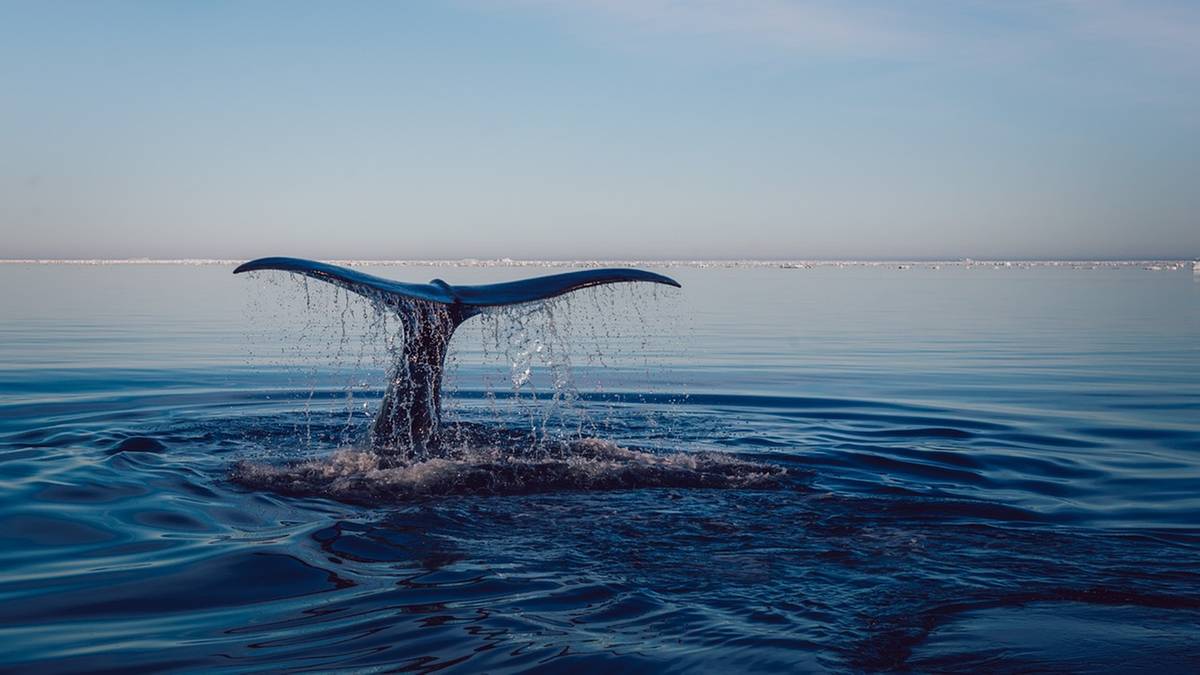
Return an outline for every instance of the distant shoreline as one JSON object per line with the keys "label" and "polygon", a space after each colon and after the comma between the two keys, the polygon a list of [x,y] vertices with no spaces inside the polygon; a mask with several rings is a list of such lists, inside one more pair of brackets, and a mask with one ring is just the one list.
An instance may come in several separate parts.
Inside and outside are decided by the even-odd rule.
{"label": "distant shoreline", "polygon": [[[924,260],[798,260],[725,260],[691,259],[658,260],[628,259],[588,260],[517,260],[504,258],[499,259],[403,259],[381,260],[357,259],[334,259],[327,262],[350,267],[386,266],[461,267],[598,267],[631,266],[685,268],[776,268],[791,269],[864,267],[940,269],[944,267],[979,268],[1057,268],[1080,269],[1113,268],[1142,268],[1154,271],[1178,271],[1192,268],[1192,259],[1094,260],[1012,260],[990,259]],[[0,259],[0,264],[18,265],[161,265],[230,266],[242,263],[246,259],[155,259],[143,258],[121,259]]]}

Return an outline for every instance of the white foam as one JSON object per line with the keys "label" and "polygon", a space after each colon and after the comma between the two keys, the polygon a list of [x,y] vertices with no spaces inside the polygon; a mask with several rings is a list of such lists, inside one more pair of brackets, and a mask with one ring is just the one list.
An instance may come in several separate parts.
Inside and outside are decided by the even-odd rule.
{"label": "white foam", "polygon": [[556,451],[524,455],[501,447],[456,448],[437,458],[391,465],[386,457],[369,450],[346,448],[321,457],[280,465],[251,462],[237,463],[231,477],[245,486],[288,494],[322,497],[351,502],[376,504],[402,501],[418,497],[459,494],[517,494],[564,490],[606,490],[662,487],[699,488],[774,488],[785,471],[781,467],[743,460],[721,453],[653,453],[623,448],[601,439],[585,439],[561,445]]}

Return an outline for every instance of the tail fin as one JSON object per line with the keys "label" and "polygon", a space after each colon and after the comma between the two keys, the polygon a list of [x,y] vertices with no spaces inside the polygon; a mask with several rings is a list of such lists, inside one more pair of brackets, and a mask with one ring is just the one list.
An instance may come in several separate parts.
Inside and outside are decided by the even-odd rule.
{"label": "tail fin", "polygon": [[585,270],[488,285],[452,286],[439,279],[423,284],[399,282],[330,264],[295,258],[271,257],[250,261],[235,268],[234,274],[262,270],[279,270],[300,274],[336,285],[369,298],[381,301],[398,311],[404,327],[404,351],[392,366],[388,386],[372,429],[372,444],[393,459],[425,459],[440,445],[440,392],[445,356],[450,338],[459,324],[488,307],[524,303],[547,299],[589,286],[634,281],[657,283],[680,287],[679,283],[663,275],[635,269],[619,268]]}
{"label": "tail fin", "polygon": [[300,274],[331,283],[365,296],[386,298],[398,296],[410,299],[467,307],[485,307],[524,303],[547,299],[590,286],[624,282],[648,282],[680,287],[679,283],[666,276],[642,270],[626,268],[591,269],[486,285],[452,286],[440,280],[419,284],[394,281],[339,266],[303,259],[283,257],[267,257],[244,263],[234,270],[234,274],[260,270],[281,270]]}

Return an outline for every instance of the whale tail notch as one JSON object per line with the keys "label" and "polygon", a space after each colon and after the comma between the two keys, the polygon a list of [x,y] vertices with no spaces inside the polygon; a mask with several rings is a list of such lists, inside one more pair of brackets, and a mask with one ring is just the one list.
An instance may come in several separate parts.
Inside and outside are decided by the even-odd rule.
{"label": "whale tail notch", "polygon": [[233,274],[264,270],[276,270],[294,273],[330,283],[387,306],[398,314],[404,328],[404,353],[393,363],[382,403],[372,427],[371,443],[382,454],[393,460],[425,459],[440,446],[441,384],[445,357],[450,339],[458,325],[488,308],[544,300],[587,287],[622,282],[648,282],[680,287],[679,282],[660,274],[632,268],[591,269],[486,285],[453,286],[439,279],[423,284],[401,282],[322,262],[288,257],[268,257],[250,261],[237,267]]}

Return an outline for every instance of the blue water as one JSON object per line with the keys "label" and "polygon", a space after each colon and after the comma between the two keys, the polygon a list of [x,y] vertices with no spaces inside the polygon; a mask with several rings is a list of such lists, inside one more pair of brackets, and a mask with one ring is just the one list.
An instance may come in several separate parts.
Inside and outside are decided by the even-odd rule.
{"label": "blue water", "polygon": [[[684,289],[599,288],[537,311],[473,320],[456,335],[446,394],[447,424],[497,433],[499,452],[516,456],[537,439],[594,439],[659,455],[718,452],[781,471],[764,483],[718,488],[563,489],[529,480],[491,494],[392,493],[361,482],[363,500],[313,486],[250,487],[233,479],[238,465],[283,466],[362,446],[385,372],[388,331],[363,301],[274,272],[244,279],[222,266],[0,266],[0,663],[5,670],[47,672],[156,670],[673,671],[1197,672],[1200,665],[1200,285],[1188,271],[957,268],[665,269]],[[542,273],[537,268],[368,268],[391,278],[477,283]]]}

